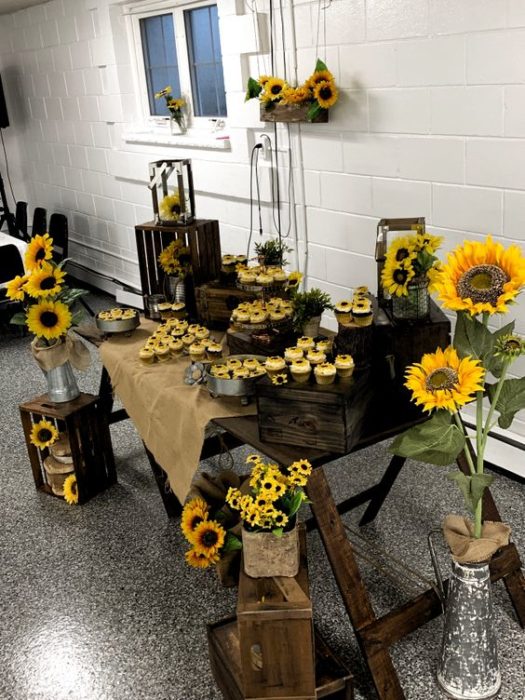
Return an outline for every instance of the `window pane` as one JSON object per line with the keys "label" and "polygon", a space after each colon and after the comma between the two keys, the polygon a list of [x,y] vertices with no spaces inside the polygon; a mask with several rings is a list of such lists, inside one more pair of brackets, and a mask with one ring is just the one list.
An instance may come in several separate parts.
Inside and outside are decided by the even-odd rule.
{"label": "window pane", "polygon": [[189,60],[195,111],[196,116],[227,116],[226,106],[217,9],[216,4],[206,7],[185,11],[185,18]]}
{"label": "window pane", "polygon": [[150,112],[153,115],[167,116],[168,112],[164,99],[157,101],[153,95],[168,85],[172,86],[172,91],[175,97],[180,96],[180,86],[173,20],[172,14],[167,14],[140,19],[140,25]]}

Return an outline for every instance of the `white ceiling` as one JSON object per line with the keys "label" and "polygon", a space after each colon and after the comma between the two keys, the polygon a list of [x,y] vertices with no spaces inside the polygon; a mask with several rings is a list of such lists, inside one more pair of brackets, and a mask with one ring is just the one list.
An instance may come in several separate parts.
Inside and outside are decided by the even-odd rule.
{"label": "white ceiling", "polygon": [[34,5],[41,4],[45,0],[0,0],[0,14],[5,14],[19,10],[21,10]]}

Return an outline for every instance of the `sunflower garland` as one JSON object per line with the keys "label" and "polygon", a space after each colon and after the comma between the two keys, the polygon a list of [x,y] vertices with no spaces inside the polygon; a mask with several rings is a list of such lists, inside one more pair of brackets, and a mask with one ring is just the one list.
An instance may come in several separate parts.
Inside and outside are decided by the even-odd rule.
{"label": "sunflower garland", "polygon": [[59,436],[59,433],[55,425],[47,419],[44,418],[33,424],[30,435],[30,443],[42,450],[54,444],[57,440]]}
{"label": "sunflower garland", "polygon": [[314,71],[304,84],[299,86],[290,86],[285,79],[274,76],[263,75],[256,79],[249,77],[245,101],[255,98],[258,98],[266,110],[273,110],[277,104],[296,106],[307,105],[306,121],[313,121],[332,107],[338,100],[339,94],[333,74],[329,71],[324,62],[318,59]]}
{"label": "sunflower garland", "polygon": [[435,254],[442,242],[443,238],[430,234],[418,232],[394,239],[388,248],[383,269],[381,275],[381,282],[385,291],[392,296],[397,297],[408,296],[410,284],[424,279],[429,284],[436,284],[436,277],[440,263]]}
{"label": "sunflower garland", "polygon": [[78,504],[79,498],[77,479],[75,474],[70,474],[72,475],[67,476],[63,484],[64,498],[69,505]]}

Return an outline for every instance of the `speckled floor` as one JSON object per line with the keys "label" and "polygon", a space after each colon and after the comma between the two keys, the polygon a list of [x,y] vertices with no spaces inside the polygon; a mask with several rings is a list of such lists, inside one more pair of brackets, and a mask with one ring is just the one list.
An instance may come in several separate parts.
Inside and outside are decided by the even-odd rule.
{"label": "speckled floor", "polygon": [[[82,507],[69,507],[66,502],[35,492],[16,406],[45,390],[43,378],[31,357],[28,338],[21,338],[0,328],[1,445],[0,532],[0,696],[1,700],[214,700],[220,698],[209,668],[206,640],[206,623],[230,614],[235,610],[236,591],[222,589],[213,573],[189,570],[183,560],[184,543],[176,521],[168,521],[136,431],[129,421],[111,427],[120,483]],[[375,522],[364,529],[367,535],[430,578],[431,570],[425,537],[449,509],[462,510],[461,498],[439,469],[409,462]],[[317,533],[308,536],[311,589],[317,626],[355,675],[356,699],[375,697]],[[436,700],[443,697],[433,681],[442,627],[442,618],[428,624],[393,648],[393,657],[408,700]],[[519,626],[502,584],[495,585],[495,610],[503,685],[499,698],[505,700],[525,699],[525,634]],[[340,500],[376,482],[387,459],[386,445],[380,445],[332,464],[327,474]],[[513,525],[515,542],[525,556],[525,514],[522,485],[500,477],[493,489],[503,516]],[[404,599],[402,592],[367,565],[362,565],[378,612],[383,612]],[[81,389],[92,393],[97,390],[100,367],[95,353],[91,370],[78,376]],[[242,468],[246,448],[233,451],[236,468]],[[219,460],[210,460],[201,466],[212,473],[220,468]],[[344,517],[347,524],[356,525],[362,508]],[[445,566],[446,556],[443,550],[439,556]]]}

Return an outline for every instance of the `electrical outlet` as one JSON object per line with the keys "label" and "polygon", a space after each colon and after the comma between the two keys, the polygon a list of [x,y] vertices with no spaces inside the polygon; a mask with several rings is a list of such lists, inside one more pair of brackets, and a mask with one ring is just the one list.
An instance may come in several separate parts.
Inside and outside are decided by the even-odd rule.
{"label": "electrical outlet", "polygon": [[255,134],[256,143],[260,143],[262,146],[262,155],[265,160],[271,160],[271,150],[274,146],[274,142],[272,136],[266,132],[259,132]]}

